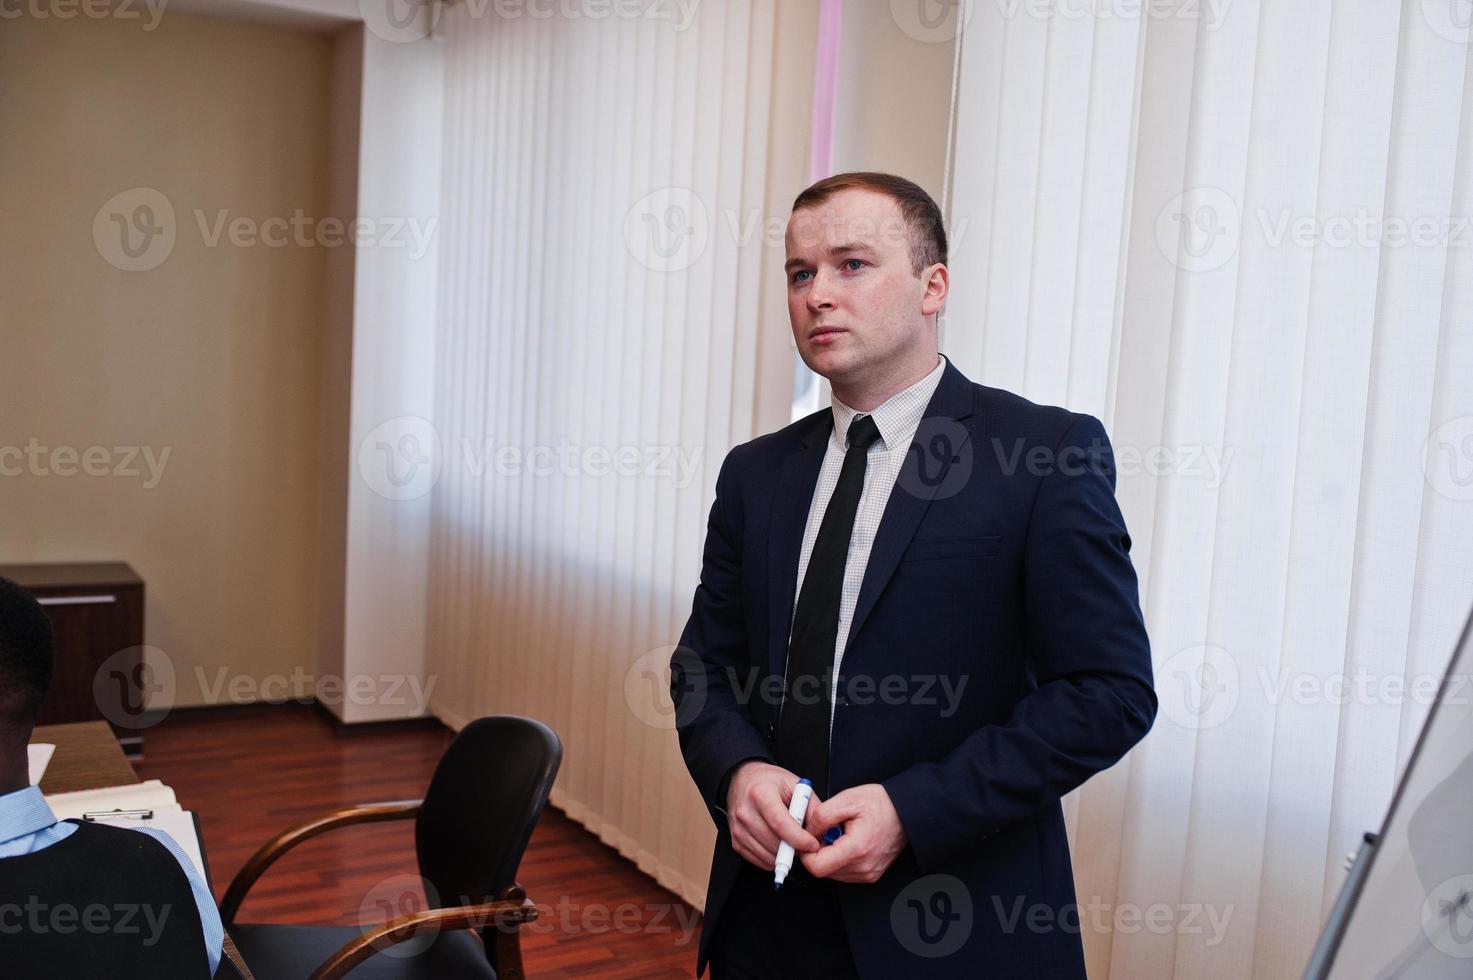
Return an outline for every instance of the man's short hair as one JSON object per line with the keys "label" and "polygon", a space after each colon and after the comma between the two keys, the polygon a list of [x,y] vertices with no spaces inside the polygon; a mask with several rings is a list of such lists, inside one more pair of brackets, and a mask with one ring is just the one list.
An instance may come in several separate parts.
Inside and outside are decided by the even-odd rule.
{"label": "man's short hair", "polygon": [[813,184],[798,195],[793,204],[792,211],[824,204],[833,194],[849,189],[865,189],[884,194],[895,201],[909,232],[911,262],[914,275],[919,276],[924,269],[934,263],[947,263],[947,241],[940,209],[930,195],[915,183],[899,176],[876,172],[850,172],[830,176]]}
{"label": "man's short hair", "polygon": [[0,721],[34,721],[52,679],[54,657],[52,628],[47,615],[32,594],[9,579],[0,577],[0,703],[8,703],[20,709],[20,717]]}

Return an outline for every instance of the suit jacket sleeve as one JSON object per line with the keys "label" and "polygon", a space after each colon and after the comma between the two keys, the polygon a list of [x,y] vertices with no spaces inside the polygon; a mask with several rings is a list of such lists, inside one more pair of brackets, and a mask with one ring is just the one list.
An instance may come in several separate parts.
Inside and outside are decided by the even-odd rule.
{"label": "suit jacket sleeve", "polygon": [[733,451],[723,463],[709,520],[700,579],[689,619],[671,661],[671,693],[680,745],[687,767],[719,827],[725,819],[725,779],[738,763],[750,759],[773,760],[769,744],[752,719],[749,708],[731,682],[735,679],[748,693],[760,690],[760,674],[752,669],[742,603],[742,504],[732,485]]}
{"label": "suit jacket sleeve", "polygon": [[1077,415],[1052,455],[1054,465],[1040,477],[1024,540],[1024,623],[1030,674],[1036,686],[1018,701],[1007,723],[977,728],[943,758],[913,765],[882,783],[897,810],[920,869],[930,872],[968,845],[997,832],[1013,822],[1035,817],[1096,772],[1111,766],[1148,732],[1156,712],[1149,647],[1138,600],[1136,577],[1129,558],[1130,540],[1114,495],[1114,460],[1103,426],[1093,416]]}

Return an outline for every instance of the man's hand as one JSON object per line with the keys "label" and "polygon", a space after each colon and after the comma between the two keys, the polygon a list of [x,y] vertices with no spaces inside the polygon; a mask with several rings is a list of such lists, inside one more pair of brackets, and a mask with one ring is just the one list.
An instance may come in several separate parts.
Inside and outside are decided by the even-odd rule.
{"label": "man's hand", "polygon": [[798,777],[781,767],[757,760],[750,760],[739,765],[729,782],[726,806],[733,849],[746,860],[768,871],[774,870],[779,842],[786,839],[800,855],[819,850],[821,846],[817,838],[803,829],[787,812]]}
{"label": "man's hand", "polygon": [[804,825],[821,838],[833,826],[843,824],[843,833],[834,844],[800,856],[803,866],[816,878],[827,878],[850,883],[873,883],[881,877],[908,843],[907,836],[887,791],[879,784],[866,784],[843,790],[826,801],[812,800],[808,808]]}

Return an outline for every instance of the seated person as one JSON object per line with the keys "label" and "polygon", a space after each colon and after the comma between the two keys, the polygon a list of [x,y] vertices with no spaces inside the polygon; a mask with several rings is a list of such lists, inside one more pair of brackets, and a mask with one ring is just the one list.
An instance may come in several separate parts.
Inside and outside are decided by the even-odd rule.
{"label": "seated person", "polygon": [[216,903],[191,861],[166,833],[75,821],[58,822],[39,790],[29,785],[27,745],[54,667],[50,621],[33,596],[8,579],[0,578],[0,965],[0,973],[9,979],[86,977],[133,978],[211,978],[220,960],[223,930]]}

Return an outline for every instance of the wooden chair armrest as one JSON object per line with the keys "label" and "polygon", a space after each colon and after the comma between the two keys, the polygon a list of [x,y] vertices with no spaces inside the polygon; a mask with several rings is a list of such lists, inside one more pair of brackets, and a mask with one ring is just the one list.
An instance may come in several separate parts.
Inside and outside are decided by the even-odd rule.
{"label": "wooden chair armrest", "polygon": [[357,805],[307,819],[289,828],[267,842],[250,858],[232,880],[220,905],[221,920],[227,926],[232,922],[247,892],[270,865],[292,848],[311,838],[331,830],[351,825],[413,818],[418,814],[423,800],[406,800]]}
{"label": "wooden chair armrest", "polygon": [[535,920],[539,913],[537,906],[525,897],[523,887],[514,884],[505,889],[498,900],[474,905],[430,909],[393,919],[362,934],[341,947],[311,974],[310,980],[337,980],[380,951],[413,938],[426,930],[489,929],[496,930],[497,976],[503,980],[524,980],[518,932],[520,925]]}
{"label": "wooden chair armrest", "polygon": [[222,937],[222,956],[230,962],[235,968],[242,980],[256,980],[235,945],[227,930]]}

